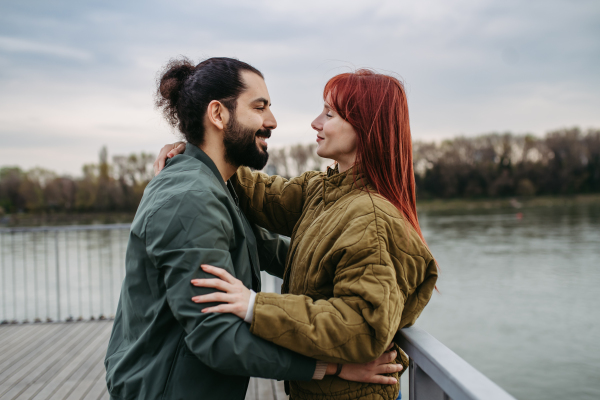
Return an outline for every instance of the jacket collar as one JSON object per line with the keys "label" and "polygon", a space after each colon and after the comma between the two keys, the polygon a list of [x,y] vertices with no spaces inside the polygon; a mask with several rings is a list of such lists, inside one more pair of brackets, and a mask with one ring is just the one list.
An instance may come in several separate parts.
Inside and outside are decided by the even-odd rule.
{"label": "jacket collar", "polygon": [[197,159],[209,167],[225,191],[227,193],[228,193],[236,205],[238,205],[238,198],[234,190],[230,185],[229,181],[225,182],[223,179],[221,174],[216,165],[210,157],[202,150],[198,146],[194,145],[188,143],[183,154]]}
{"label": "jacket collar", "polygon": [[326,176],[323,179],[323,199],[326,204],[335,201],[355,189],[361,189],[367,185],[366,177],[358,169],[356,165],[346,171],[339,173],[338,164],[333,168],[328,168]]}

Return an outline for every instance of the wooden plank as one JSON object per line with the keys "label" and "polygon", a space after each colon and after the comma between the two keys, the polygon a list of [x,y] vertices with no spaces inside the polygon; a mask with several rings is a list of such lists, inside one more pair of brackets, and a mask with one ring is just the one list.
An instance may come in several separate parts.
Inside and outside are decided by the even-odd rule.
{"label": "wooden plank", "polygon": [[103,356],[101,361],[93,366],[90,371],[87,372],[73,389],[72,392],[63,400],[81,400],[85,398],[90,394],[90,398],[96,398],[102,390],[97,380],[101,380],[105,388],[106,385],[105,376],[105,369],[103,363]]}
{"label": "wooden plank", "polygon": [[[105,344],[108,340],[105,333],[106,328],[106,324],[102,324],[100,331],[95,333],[95,337],[70,358],[63,366],[60,370],[53,368],[48,377],[42,382],[37,382],[29,388],[23,394],[24,398],[33,399],[45,399],[52,398],[54,394],[61,389],[71,376],[77,373],[80,368],[91,358],[96,362],[100,362],[101,358],[106,350]],[[83,337],[79,340],[85,340]]]}
{"label": "wooden plank", "polygon": [[81,400],[105,400],[103,399],[109,400],[110,398],[107,389],[105,378],[105,372],[103,368],[96,376],[96,378],[90,389],[86,394],[86,395],[81,398]]}
{"label": "wooden plank", "polygon": [[77,331],[85,329],[85,326],[76,326],[70,329],[66,329],[63,334],[57,338],[48,346],[44,346],[40,343],[42,349],[38,352],[33,352],[23,359],[16,362],[8,369],[3,374],[0,383],[0,396],[7,396],[16,386],[21,387],[37,377],[41,365],[51,365],[63,353],[62,349],[67,346],[73,343],[77,336]]}
{"label": "wooden plank", "polygon": [[1,331],[9,332],[0,339],[0,354],[3,354],[10,349],[14,348],[15,344],[21,342],[26,339],[33,338],[31,337],[36,336],[32,333],[42,332],[46,330],[51,329],[51,324],[44,324],[42,327],[42,325],[34,327],[23,325],[17,325],[7,326],[0,328],[0,332]]}
{"label": "wooden plank", "polygon": [[248,390],[246,394],[245,400],[286,400],[290,398],[285,393],[284,385],[283,381],[279,381],[260,378],[251,378],[249,383]]}
{"label": "wooden plank", "polygon": [[257,392],[256,388],[256,384],[253,379],[254,378],[251,378],[249,383],[245,398],[245,400],[256,400],[258,399],[256,393]]}
{"label": "wooden plank", "polygon": [[0,325],[0,346],[4,347],[6,344],[11,343],[11,341],[15,336],[19,334],[20,330],[20,328],[24,325],[14,325],[10,324],[8,325]]}
{"label": "wooden plank", "polygon": [[0,375],[8,368],[16,362],[19,361],[23,362],[30,357],[32,352],[34,351],[39,354],[41,352],[47,347],[53,344],[55,340],[63,335],[69,328],[55,325],[48,329],[40,329],[41,334],[39,334],[34,330],[27,330],[19,334],[15,339],[11,350],[2,353],[2,358],[0,361]]}
{"label": "wooden plank", "polygon": [[[1,327],[12,331],[5,338],[13,337],[13,346],[5,347],[12,350],[8,361],[1,352],[0,364],[5,366],[4,374],[0,373],[0,399],[26,399],[39,400],[43,399],[80,400],[109,400],[105,379],[105,371],[103,362],[112,327],[112,321],[92,321],[88,322],[25,325]],[[287,400],[283,387],[283,383],[266,379],[251,378],[245,400]]]}
{"label": "wooden plank", "polygon": [[32,378],[25,379],[16,386],[21,390],[12,389],[17,393],[14,397],[20,397],[24,399],[30,399],[41,391],[49,384],[54,385],[55,383],[53,379],[72,363],[73,359],[76,359],[81,352],[85,352],[88,347],[97,339],[95,334],[102,326],[98,327],[97,324],[89,323],[93,326],[90,330],[82,331],[80,335],[74,339],[72,347],[64,346],[52,361],[47,363],[39,368],[32,374]]}
{"label": "wooden plank", "polygon": [[[62,335],[53,341],[45,341],[50,346],[43,346],[43,343],[40,343],[40,351],[38,352],[30,353],[22,358],[9,365],[9,367],[3,370],[0,374],[0,385],[4,386],[7,381],[12,380],[13,374],[18,374],[21,370],[26,369],[28,364],[32,363],[34,360],[39,363],[52,355],[63,343],[76,335],[77,331],[81,327],[76,327],[72,330],[66,329]],[[3,391],[0,391],[0,396],[2,395]]]}
{"label": "wooden plank", "polygon": [[270,380],[270,382],[273,388],[273,392],[275,393],[275,397],[273,397],[277,400],[288,400],[289,396],[285,394],[285,390],[284,381]]}
{"label": "wooden plank", "polygon": [[106,326],[99,334],[100,340],[99,344],[93,353],[91,354],[78,365],[76,367],[69,376],[60,383],[55,391],[49,396],[47,398],[67,399],[83,384],[85,387],[86,378],[92,374],[95,376],[98,372],[93,372],[95,369],[104,370],[103,361],[105,356],[112,325],[113,324],[106,324]]}
{"label": "wooden plank", "polygon": [[274,388],[271,384],[271,380],[269,379],[255,378],[258,382],[258,386],[259,390],[258,389],[259,398],[262,399],[277,400],[277,393],[273,391]]}
{"label": "wooden plank", "polygon": [[[10,387],[1,395],[15,398],[25,391],[32,385],[39,381],[43,382],[43,380],[48,378],[48,373],[57,368],[61,368],[64,363],[68,362],[73,353],[75,353],[83,346],[87,345],[88,340],[80,341],[75,340],[79,333],[88,337],[87,333],[92,333],[98,329],[98,325],[90,323],[88,324],[80,324],[84,329],[78,329],[76,323],[73,330],[77,329],[76,334],[72,335],[68,335],[68,339],[60,341],[60,345],[57,346],[60,351],[47,352],[42,360],[32,363],[31,368],[24,368],[16,374],[10,380]],[[74,336],[74,340],[70,339]]]}

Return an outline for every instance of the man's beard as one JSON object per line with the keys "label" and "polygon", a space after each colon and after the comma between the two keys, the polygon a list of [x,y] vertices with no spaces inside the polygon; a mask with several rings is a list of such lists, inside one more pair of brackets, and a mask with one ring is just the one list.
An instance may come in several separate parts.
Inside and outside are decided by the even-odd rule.
{"label": "man's beard", "polygon": [[271,137],[271,130],[267,129],[262,129],[255,132],[253,129],[242,126],[237,120],[234,112],[230,123],[225,127],[224,132],[225,160],[232,165],[237,166],[247,166],[254,169],[260,170],[266,165],[269,156],[265,148],[261,150],[256,142],[256,137],[259,136],[267,138]]}

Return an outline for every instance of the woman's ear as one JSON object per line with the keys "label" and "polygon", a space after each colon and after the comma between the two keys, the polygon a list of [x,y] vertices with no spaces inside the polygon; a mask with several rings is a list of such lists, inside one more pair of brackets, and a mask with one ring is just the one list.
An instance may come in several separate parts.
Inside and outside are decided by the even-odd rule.
{"label": "woman's ear", "polygon": [[227,123],[229,119],[229,113],[226,107],[223,106],[223,104],[216,100],[214,100],[209,103],[207,110],[207,114],[208,122],[214,126],[219,130],[223,130]]}

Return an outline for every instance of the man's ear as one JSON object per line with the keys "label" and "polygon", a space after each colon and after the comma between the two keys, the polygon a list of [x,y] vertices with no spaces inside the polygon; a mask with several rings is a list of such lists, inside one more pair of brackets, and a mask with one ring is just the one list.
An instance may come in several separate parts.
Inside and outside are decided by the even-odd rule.
{"label": "man's ear", "polygon": [[216,100],[214,100],[209,103],[207,110],[207,114],[208,122],[213,125],[220,130],[224,130],[224,128],[228,122],[229,118],[229,113],[226,107],[223,106],[223,104]]}

